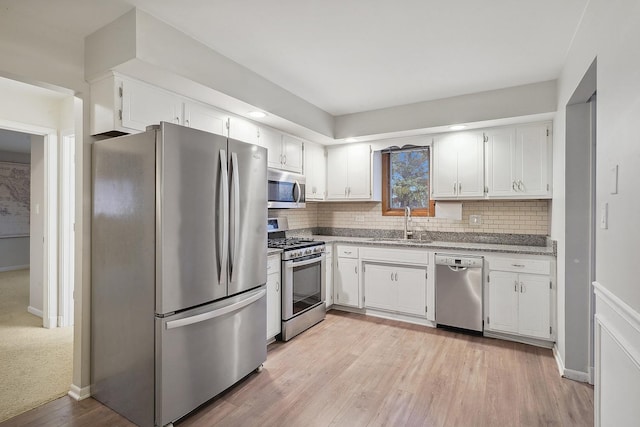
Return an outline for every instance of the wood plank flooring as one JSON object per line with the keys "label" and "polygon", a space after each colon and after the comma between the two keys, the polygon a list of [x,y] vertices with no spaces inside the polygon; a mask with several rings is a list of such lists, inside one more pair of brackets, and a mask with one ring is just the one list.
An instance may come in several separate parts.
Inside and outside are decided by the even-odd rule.
{"label": "wood plank flooring", "polygon": [[[326,320],[286,343],[275,343],[269,346],[268,357],[262,372],[253,374],[176,424],[181,427],[222,426],[472,426],[593,426],[593,388],[588,385],[561,378],[551,351],[527,345],[462,334],[333,310],[328,313]],[[132,426],[129,422],[93,399],[77,402],[65,397],[0,424],[0,427],[19,426]]]}

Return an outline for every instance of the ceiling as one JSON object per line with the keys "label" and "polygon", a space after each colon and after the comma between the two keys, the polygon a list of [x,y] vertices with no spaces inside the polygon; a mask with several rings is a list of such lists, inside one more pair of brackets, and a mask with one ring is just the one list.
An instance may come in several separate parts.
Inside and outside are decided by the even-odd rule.
{"label": "ceiling", "polygon": [[333,115],[340,115],[555,79],[559,77],[567,52],[588,0],[547,0],[525,1],[503,0],[347,0],[285,0],[263,1],[241,0],[45,0],[12,0],[3,2],[3,9],[32,19],[34,23],[57,23],[62,30],[84,37],[123,14],[135,6],[209,46],[213,49]]}

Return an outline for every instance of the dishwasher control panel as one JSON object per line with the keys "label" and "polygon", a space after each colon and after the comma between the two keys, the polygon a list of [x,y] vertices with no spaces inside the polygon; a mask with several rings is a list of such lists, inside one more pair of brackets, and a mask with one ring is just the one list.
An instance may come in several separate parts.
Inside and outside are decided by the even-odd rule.
{"label": "dishwasher control panel", "polygon": [[464,257],[453,255],[439,254],[435,254],[435,265],[443,265],[463,267],[475,268],[483,266],[483,257],[474,257],[464,256]]}

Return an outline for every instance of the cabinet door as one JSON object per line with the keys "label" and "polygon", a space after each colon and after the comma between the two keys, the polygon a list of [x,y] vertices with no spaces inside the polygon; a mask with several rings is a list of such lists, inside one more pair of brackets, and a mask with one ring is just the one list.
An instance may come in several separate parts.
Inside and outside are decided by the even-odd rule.
{"label": "cabinet door", "polygon": [[347,183],[348,187],[347,194],[348,199],[371,199],[371,148],[369,144],[354,144],[348,145],[347,160]]}
{"label": "cabinet door", "polygon": [[549,179],[548,148],[547,124],[534,124],[536,125],[522,126],[516,128],[515,176],[518,181],[517,186],[520,195],[533,196],[550,196]]}
{"label": "cabinet door", "polygon": [[301,174],[303,169],[303,142],[300,140],[287,135],[282,135],[282,146],[283,162],[282,169]]}
{"label": "cabinet door", "polygon": [[484,197],[484,157],[483,152],[484,146],[482,134],[476,133],[461,133],[459,137],[457,146],[458,148],[457,180],[458,184],[457,193],[458,197],[469,198],[469,197],[480,198]]}
{"label": "cabinet door", "polygon": [[304,172],[306,179],[306,200],[324,200],[326,189],[326,161],[324,147],[320,145],[311,143],[306,143],[304,147],[305,158],[304,163]]}
{"label": "cabinet door", "polygon": [[267,274],[267,323],[266,338],[269,339],[273,338],[281,332],[281,298],[280,283],[281,277],[279,271],[278,273]]}
{"label": "cabinet door", "polygon": [[398,283],[394,277],[397,272],[397,268],[389,266],[374,264],[367,264],[364,269],[364,306],[368,308],[373,308],[394,311],[397,309],[398,289]]}
{"label": "cabinet door", "polygon": [[485,133],[487,137],[487,178],[488,196],[500,197],[505,196],[512,196],[516,193],[514,169],[516,154],[515,130],[511,128],[499,128],[490,130]]}
{"label": "cabinet door", "polygon": [[259,134],[258,127],[254,124],[248,121],[232,117],[230,118],[229,133],[229,138],[248,143],[255,144],[259,144]]}
{"label": "cabinet door", "polygon": [[334,299],[333,273],[333,259],[332,255],[327,255],[325,263],[325,303],[326,309],[333,305]]}
{"label": "cabinet door", "polygon": [[274,130],[267,128],[260,128],[259,135],[260,133],[260,145],[268,149],[268,167],[280,169],[282,165],[283,156],[282,151],[282,134]]}
{"label": "cabinet door", "polygon": [[359,307],[358,263],[358,259],[338,257],[336,267],[334,278],[335,293],[336,297],[335,303],[338,304],[348,306]]}
{"label": "cabinet door", "polygon": [[224,136],[228,136],[228,132],[227,125],[229,117],[225,114],[217,110],[198,104],[186,102],[188,103],[184,103],[184,125],[190,127]]}
{"label": "cabinet door", "polygon": [[336,147],[329,147],[327,150],[327,199],[347,199],[347,189],[348,185],[347,180],[348,175],[347,170],[347,163],[348,153],[347,146],[340,146]]}
{"label": "cabinet door", "polygon": [[433,168],[433,198],[455,198],[457,195],[457,147],[455,137],[451,135],[440,137],[434,141]]}
{"label": "cabinet door", "polygon": [[520,290],[518,307],[519,309],[519,327],[518,332],[523,335],[547,339],[551,336],[550,327],[550,291],[549,276],[520,274],[518,277]]}
{"label": "cabinet door", "polygon": [[419,268],[395,267],[396,275],[394,275],[394,284],[397,289],[397,311],[403,313],[421,316],[426,316],[426,295],[427,281],[426,268]]}
{"label": "cabinet door", "polygon": [[123,93],[122,118],[122,126],[141,131],[145,131],[147,126],[156,125],[163,121],[177,124],[181,123],[182,102],[177,96],[170,93],[146,84],[139,82],[127,80],[122,80]]}
{"label": "cabinet door", "polygon": [[498,271],[491,271],[489,275],[489,305],[488,310],[489,322],[486,328],[492,330],[518,333],[518,305],[519,283],[517,274]]}

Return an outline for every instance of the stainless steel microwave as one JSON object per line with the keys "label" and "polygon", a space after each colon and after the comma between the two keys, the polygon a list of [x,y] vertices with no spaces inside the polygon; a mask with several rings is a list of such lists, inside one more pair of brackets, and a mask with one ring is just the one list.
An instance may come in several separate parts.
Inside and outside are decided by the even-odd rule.
{"label": "stainless steel microwave", "polygon": [[305,197],[305,191],[306,181],[304,175],[297,174],[269,168],[267,173],[268,181],[268,208],[306,208]]}

